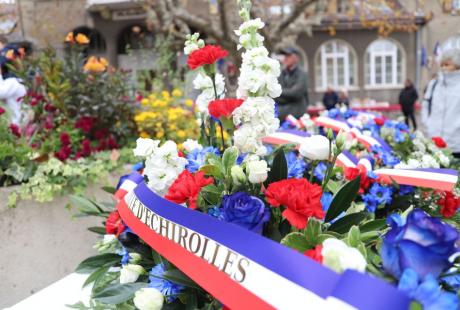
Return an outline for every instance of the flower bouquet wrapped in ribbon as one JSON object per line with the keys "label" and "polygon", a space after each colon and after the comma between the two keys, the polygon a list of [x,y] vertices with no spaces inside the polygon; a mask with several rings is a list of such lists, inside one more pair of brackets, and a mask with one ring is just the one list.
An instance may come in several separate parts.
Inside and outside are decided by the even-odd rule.
{"label": "flower bouquet wrapped in ribbon", "polygon": [[[190,69],[199,71],[194,86],[202,91],[197,100],[201,130],[200,141],[186,140],[179,151],[176,142],[139,138],[134,152],[142,161],[131,174],[123,177],[114,193],[115,204],[99,203],[80,197],[72,197],[81,214],[104,217],[104,227],[89,228],[103,236],[95,247],[100,253],[83,261],[76,271],[90,274],[85,285],[93,285],[90,305],[81,303],[71,306],[80,309],[340,309],[457,309],[460,283],[458,252],[458,220],[457,175],[451,170],[432,167],[437,171],[411,170],[404,165],[413,152],[406,149],[417,145],[407,129],[389,121],[382,122],[371,117],[359,126],[360,119],[351,111],[336,112],[348,115],[311,120],[307,117],[293,122],[295,127],[303,127],[310,131],[281,128],[275,113],[275,100],[282,92],[277,80],[280,73],[280,64],[270,57],[259,32],[265,25],[260,19],[250,20],[250,1],[239,1],[243,23],[237,31],[243,51],[243,60],[236,99],[226,98],[223,78],[216,69],[216,62],[228,53],[218,46],[206,45],[197,34],[188,37],[185,48]],[[435,155],[438,151],[429,142],[423,141]],[[405,147],[396,148],[397,143],[407,143]],[[224,139],[224,132],[229,133],[232,139]]]}

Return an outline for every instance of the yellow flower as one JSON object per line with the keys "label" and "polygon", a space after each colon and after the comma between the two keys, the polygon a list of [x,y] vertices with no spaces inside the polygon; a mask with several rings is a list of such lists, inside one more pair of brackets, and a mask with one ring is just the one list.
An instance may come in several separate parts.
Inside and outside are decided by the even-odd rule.
{"label": "yellow flower", "polygon": [[14,60],[16,58],[14,52],[14,50],[13,49],[9,49],[5,54],[5,58],[9,60]]}
{"label": "yellow flower", "polygon": [[174,97],[178,97],[176,98],[182,97],[183,94],[181,90],[176,88],[176,90],[175,88],[172,92],[172,96]]}
{"label": "yellow flower", "polygon": [[150,138],[150,136],[147,132],[143,131],[140,133],[140,137],[143,138]]}
{"label": "yellow flower", "polygon": [[152,101],[156,100],[156,95],[153,93],[148,96],[148,98]]}
{"label": "yellow flower", "polygon": [[110,64],[109,63],[107,59],[103,57],[100,57],[99,62],[106,67]]}
{"label": "yellow flower", "polygon": [[166,100],[169,100],[170,98],[170,93],[167,91],[162,91],[161,93],[162,97]]}
{"label": "yellow flower", "polygon": [[135,115],[134,119],[137,123],[145,121],[146,118],[145,113],[141,113],[136,115]]}
{"label": "yellow flower", "polygon": [[75,37],[75,41],[79,44],[89,44],[89,38],[85,35],[80,33]]}
{"label": "yellow flower", "polygon": [[177,132],[177,136],[180,138],[185,138],[186,136],[186,132],[184,130],[180,130]]}
{"label": "yellow flower", "polygon": [[65,42],[69,43],[73,43],[74,41],[74,36],[73,32],[69,32],[66,37],[65,40]]}
{"label": "yellow flower", "polygon": [[173,131],[177,130],[177,125],[175,124],[170,124],[169,127],[170,130]]}
{"label": "yellow flower", "polygon": [[185,100],[185,105],[188,107],[192,107],[194,103],[193,100],[189,99]]}
{"label": "yellow flower", "polygon": [[150,99],[144,98],[141,100],[141,105],[145,106],[149,104],[150,101],[148,100]]}
{"label": "yellow flower", "polygon": [[162,128],[162,123],[161,122],[157,122],[155,125],[155,126],[160,128],[161,126]]}
{"label": "yellow flower", "polygon": [[162,138],[164,136],[164,132],[162,131],[160,131],[156,133],[156,138]]}
{"label": "yellow flower", "polygon": [[96,72],[96,73],[105,71],[106,67],[107,66],[102,63],[101,63],[97,57],[93,56],[91,56],[87,61],[84,66],[83,69],[88,72]]}

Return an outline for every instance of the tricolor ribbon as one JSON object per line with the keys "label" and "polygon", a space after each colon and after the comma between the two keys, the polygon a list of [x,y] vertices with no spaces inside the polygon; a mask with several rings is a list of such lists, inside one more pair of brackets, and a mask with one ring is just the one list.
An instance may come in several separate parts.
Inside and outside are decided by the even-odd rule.
{"label": "tricolor ribbon", "polygon": [[262,142],[265,144],[278,145],[293,144],[297,144],[299,145],[306,141],[306,139],[312,135],[304,131],[292,129],[283,129],[278,131],[263,138]]}
{"label": "tricolor ribbon", "polygon": [[373,160],[368,158],[363,158],[358,161],[353,155],[346,151],[338,156],[337,165],[342,167],[361,168],[367,171],[371,171],[378,176],[378,181],[389,184],[393,182],[402,185],[406,185],[429,188],[439,190],[448,191],[452,191],[458,181],[458,171],[450,169],[441,169],[429,168],[425,169],[421,168],[415,169],[393,169],[386,168],[373,170]]}
{"label": "tricolor ribbon", "polygon": [[320,116],[313,119],[313,121],[317,126],[322,127],[329,128],[337,132],[341,131],[348,132],[351,130],[350,126],[344,121],[339,120],[324,116]]}
{"label": "tricolor ribbon", "polygon": [[126,194],[125,189],[132,186],[122,186],[124,193],[116,196],[122,197],[117,206],[120,215],[126,225],[157,252],[168,260],[230,309],[316,309],[407,310],[411,300],[403,293],[384,281],[368,275],[349,270],[340,275],[314,261],[300,253],[262,236],[235,225],[218,220],[206,214],[191,210],[162,198],[149,189],[139,176],[133,176],[124,182],[139,181],[138,185]]}
{"label": "tricolor ribbon", "polygon": [[300,119],[295,118],[293,115],[289,114],[286,118],[285,120],[294,127],[298,128],[296,129],[301,129],[305,127],[303,123]]}

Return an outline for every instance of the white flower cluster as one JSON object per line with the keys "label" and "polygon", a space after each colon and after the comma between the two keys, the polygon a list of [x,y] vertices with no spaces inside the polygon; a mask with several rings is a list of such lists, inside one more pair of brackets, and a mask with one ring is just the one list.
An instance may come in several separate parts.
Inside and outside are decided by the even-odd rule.
{"label": "white flower cluster", "polygon": [[203,40],[201,39],[199,39],[200,34],[199,33],[195,33],[192,35],[188,34],[186,38],[184,50],[184,54],[187,55],[191,54],[192,52],[201,48],[205,46],[205,44]]}
{"label": "white flower cluster", "polygon": [[185,166],[188,162],[185,158],[179,157],[176,143],[172,141],[166,141],[160,148],[158,140],[139,138],[137,141],[137,145],[133,155],[145,158],[146,159],[144,173],[148,179],[147,185],[156,193],[161,196],[165,195],[171,185],[176,179],[180,173],[184,170]]}
{"label": "white flower cluster", "polygon": [[266,148],[262,144],[262,138],[276,131],[279,127],[279,121],[275,116],[275,103],[273,98],[280,97],[282,90],[277,78],[281,72],[279,62],[269,57],[269,52],[263,45],[264,38],[256,32],[264,27],[264,23],[259,19],[245,21],[236,32],[240,38],[240,43],[246,50],[243,54],[241,72],[238,82],[237,96],[246,100],[243,104],[233,112],[233,118],[234,124],[239,127],[234,134],[234,142],[241,153],[254,153],[262,155],[266,152]]}
{"label": "white flower cluster", "polygon": [[447,167],[450,165],[450,160],[448,156],[443,152],[431,141],[426,139],[426,138],[422,133],[417,131],[413,140],[412,141],[415,151],[411,153],[408,159],[395,166],[395,168],[400,169],[434,168]]}
{"label": "white flower cluster", "polygon": [[[212,78],[201,72],[197,76],[193,82],[194,88],[201,91],[201,94],[197,97],[196,101],[197,107],[199,112],[207,114],[208,112],[208,106],[211,101],[215,99],[215,94]],[[221,74],[217,73],[215,76],[216,89],[218,96],[218,98],[222,98],[224,96],[225,88],[225,83],[224,78]]]}

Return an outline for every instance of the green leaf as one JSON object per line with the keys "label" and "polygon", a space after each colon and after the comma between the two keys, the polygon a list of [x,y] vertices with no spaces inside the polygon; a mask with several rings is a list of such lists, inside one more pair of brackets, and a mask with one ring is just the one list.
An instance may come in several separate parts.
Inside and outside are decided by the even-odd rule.
{"label": "green leaf", "polygon": [[386,219],[380,219],[371,221],[365,223],[360,226],[360,230],[362,233],[374,231],[378,231],[380,230],[387,225],[386,223]]}
{"label": "green leaf", "polygon": [[284,151],[281,147],[280,149],[276,151],[270,171],[269,171],[267,180],[265,184],[267,186],[272,183],[286,179],[287,179],[288,174],[288,170],[287,163]]}
{"label": "green leaf", "polygon": [[89,215],[98,215],[102,213],[104,211],[99,208],[94,203],[87,199],[79,196],[71,195],[70,198],[72,205],[76,206],[78,210],[82,213]]}
{"label": "green leaf", "polygon": [[104,253],[106,254],[102,254],[90,257],[81,262],[77,267],[76,270],[77,273],[88,273],[93,271],[98,268],[108,266],[112,266],[118,263],[120,263],[120,255],[112,253]]}
{"label": "green leaf", "polygon": [[312,218],[310,218],[306,229],[304,233],[306,240],[310,249],[316,246],[319,242],[319,236],[321,233],[321,223],[318,221]]}
{"label": "green leaf", "polygon": [[329,222],[334,219],[338,216],[343,212],[344,212],[348,209],[358,193],[360,184],[360,175],[358,177],[351,181],[343,185],[339,190],[334,196],[325,218],[325,222]]}
{"label": "green leaf", "polygon": [[148,283],[131,283],[127,284],[115,284],[111,285],[97,293],[93,295],[93,299],[102,303],[107,304],[119,304],[124,302],[132,298],[137,290],[148,286]]}
{"label": "green leaf", "polygon": [[89,227],[88,230],[95,233],[102,235],[105,235],[106,233],[106,231],[104,227]]}
{"label": "green leaf", "polygon": [[110,267],[111,266],[105,266],[96,270],[92,273],[90,275],[86,280],[83,285],[82,287],[84,288],[85,287],[91,283],[95,282],[97,279],[106,274]]}
{"label": "green leaf", "polygon": [[361,243],[361,234],[359,228],[356,226],[352,226],[348,233],[348,245],[352,247],[358,247]]}
{"label": "green leaf", "polygon": [[200,168],[200,171],[204,172],[206,175],[213,176],[219,179],[222,179],[223,177],[222,171],[221,170],[218,166],[214,165],[205,165]]}
{"label": "green leaf", "polygon": [[239,154],[238,153],[238,149],[234,146],[231,147],[226,149],[223,155],[222,160],[222,161],[224,172],[226,176],[230,175],[231,169],[234,164],[235,164]]}
{"label": "green leaf", "polygon": [[338,192],[340,184],[339,182],[331,180],[330,179],[327,185],[327,189],[334,194],[336,194]]}
{"label": "green leaf", "polygon": [[105,186],[101,188],[106,192],[110,194],[115,194],[116,190],[116,188],[114,187],[109,186]]}
{"label": "green leaf", "polygon": [[306,237],[305,239],[305,235],[299,232],[292,232],[294,233],[290,233],[284,237],[281,241],[281,244],[297,250],[301,252],[302,253],[311,248],[312,246],[308,243]]}
{"label": "green leaf", "polygon": [[202,188],[200,193],[203,198],[204,199],[211,205],[218,205],[221,199],[222,192],[223,191],[213,184],[206,186]]}
{"label": "green leaf", "polygon": [[368,216],[366,214],[365,212],[358,212],[360,213],[355,213],[347,215],[333,223],[329,228],[328,230],[329,230],[340,233],[347,233],[353,225],[357,225]]}
{"label": "green leaf", "polygon": [[190,287],[199,289],[200,287],[192,280],[178,269],[167,270],[163,275],[163,279],[164,278],[170,281],[187,287]]}
{"label": "green leaf", "polygon": [[330,238],[337,239],[337,237],[333,235],[328,233],[329,234],[320,234],[318,237],[318,244],[322,244],[325,240],[330,239]]}

